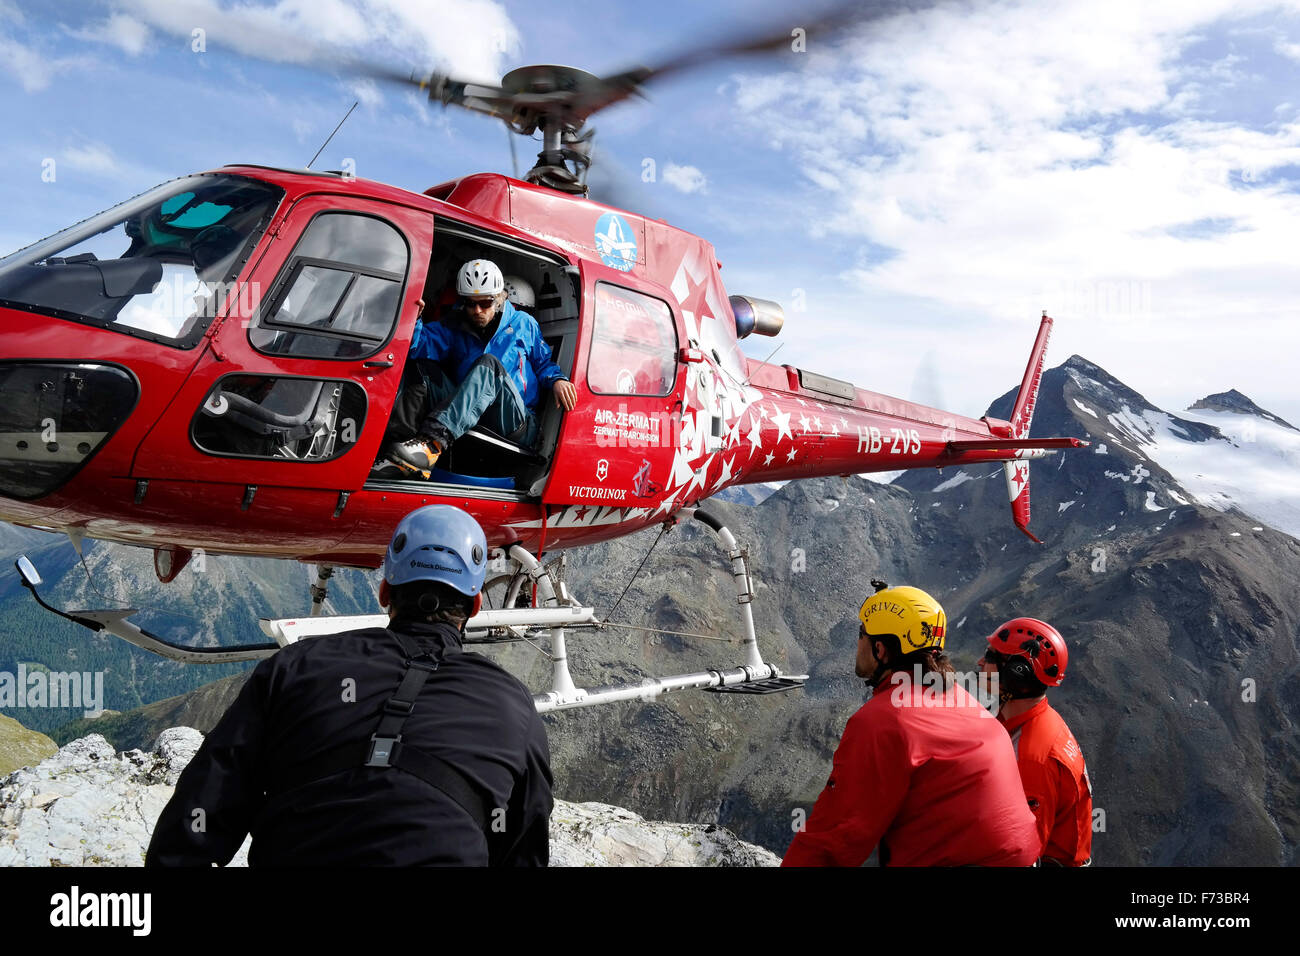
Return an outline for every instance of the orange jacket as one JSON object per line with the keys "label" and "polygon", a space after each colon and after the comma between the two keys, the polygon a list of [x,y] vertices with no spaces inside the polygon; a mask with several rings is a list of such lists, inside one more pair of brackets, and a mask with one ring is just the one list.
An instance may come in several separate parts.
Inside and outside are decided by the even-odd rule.
{"label": "orange jacket", "polygon": [[1016,751],[1023,788],[1037,823],[1041,857],[1062,865],[1079,866],[1087,864],[1091,855],[1092,809],[1091,787],[1081,749],[1064,721],[1044,698],[1030,710],[1004,723]]}
{"label": "orange jacket", "polygon": [[902,684],[884,684],[850,719],[834,757],[831,775],[802,831],[797,833],[783,860],[782,866],[821,865],[861,866],[879,843],[881,863],[894,866],[1032,865],[1039,852],[1034,820],[1027,808],[1007,735],[985,709],[959,685],[945,691],[915,685],[905,676]]}

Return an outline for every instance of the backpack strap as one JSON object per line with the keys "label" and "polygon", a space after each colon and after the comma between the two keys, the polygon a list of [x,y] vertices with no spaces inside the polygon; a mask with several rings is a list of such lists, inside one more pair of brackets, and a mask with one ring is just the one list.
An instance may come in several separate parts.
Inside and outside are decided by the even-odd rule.
{"label": "backpack strap", "polygon": [[406,667],[396,691],[383,705],[379,724],[364,745],[355,740],[337,744],[309,760],[293,765],[287,773],[279,775],[277,792],[286,791],[355,767],[393,767],[417,777],[449,797],[468,813],[480,830],[487,832],[489,817],[489,802],[480,789],[452,764],[434,755],[403,742],[401,731],[430,675],[437,671],[441,661],[428,652],[422,652],[405,636],[390,630],[406,656]]}

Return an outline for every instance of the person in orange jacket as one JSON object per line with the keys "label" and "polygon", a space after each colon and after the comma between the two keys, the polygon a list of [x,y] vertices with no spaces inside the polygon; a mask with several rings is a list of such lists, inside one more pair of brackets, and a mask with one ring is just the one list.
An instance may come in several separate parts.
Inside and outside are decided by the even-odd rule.
{"label": "person in orange jacket", "polygon": [[855,671],[874,689],[871,698],[851,717],[833,759],[831,774],[801,832],[797,832],[783,859],[782,866],[862,865],[879,844],[882,866],[1030,866],[1037,857],[1039,844],[1033,816],[1026,805],[1009,738],[990,713],[958,683],[943,645],[947,618],[936,600],[921,589],[872,583],[879,589],[862,604]]}
{"label": "person in orange jacket", "polygon": [[1091,854],[1092,812],[1091,786],[1081,748],[1063,719],[1047,702],[1047,688],[1061,686],[1069,656],[1065,641],[1053,626],[1034,618],[1017,618],[1000,625],[988,639],[988,649],[978,663],[985,672],[997,671],[1001,701],[998,717],[1011,736],[1028,805],[1036,818],[1040,849],[1039,865],[1089,866]]}

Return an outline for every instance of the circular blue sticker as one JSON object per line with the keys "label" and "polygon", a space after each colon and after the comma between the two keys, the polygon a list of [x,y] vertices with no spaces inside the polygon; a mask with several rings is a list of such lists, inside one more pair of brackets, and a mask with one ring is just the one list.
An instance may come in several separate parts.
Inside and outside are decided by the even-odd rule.
{"label": "circular blue sticker", "polygon": [[630,271],[637,261],[637,246],[635,234],[625,219],[614,213],[606,213],[599,218],[596,224],[594,236],[596,247],[605,265],[623,272]]}

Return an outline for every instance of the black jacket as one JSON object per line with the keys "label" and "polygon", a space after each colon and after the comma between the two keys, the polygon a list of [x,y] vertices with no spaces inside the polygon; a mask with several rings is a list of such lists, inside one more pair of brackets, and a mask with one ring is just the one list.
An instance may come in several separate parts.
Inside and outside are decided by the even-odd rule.
{"label": "black jacket", "polygon": [[[547,865],[552,780],[546,734],[528,690],[516,679],[486,657],[461,651],[459,632],[450,624],[403,624],[394,626],[442,662],[425,684],[402,730],[404,742],[451,763],[481,791],[492,822],[485,834],[453,799],[416,776],[399,769],[362,766],[366,745],[405,670],[405,653],[388,629],[366,629],[300,641],[262,661],[181,776],[172,797],[157,821],[146,859],[146,866],[226,864],[251,832],[250,865]],[[351,738],[357,742],[357,766],[286,790],[279,783],[294,776],[292,768]]]}

